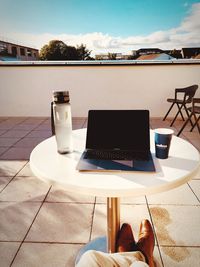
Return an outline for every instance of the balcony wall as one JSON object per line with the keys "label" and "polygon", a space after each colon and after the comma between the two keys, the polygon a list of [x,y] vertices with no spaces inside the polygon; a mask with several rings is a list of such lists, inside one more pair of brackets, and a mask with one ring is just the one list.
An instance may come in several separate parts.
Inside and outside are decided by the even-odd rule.
{"label": "balcony wall", "polygon": [[[0,63],[0,116],[50,116],[50,103],[53,90],[69,90],[71,98],[72,112],[73,116],[81,117],[86,116],[89,109],[149,109],[152,117],[162,117],[170,105],[166,102],[166,98],[174,96],[174,88],[179,87],[183,87],[194,84],[200,85],[200,60],[179,60],[175,62],[168,61],[164,62],[140,62],[136,61],[122,62],[85,62],[50,62]],[[200,97],[200,88],[195,96]]]}

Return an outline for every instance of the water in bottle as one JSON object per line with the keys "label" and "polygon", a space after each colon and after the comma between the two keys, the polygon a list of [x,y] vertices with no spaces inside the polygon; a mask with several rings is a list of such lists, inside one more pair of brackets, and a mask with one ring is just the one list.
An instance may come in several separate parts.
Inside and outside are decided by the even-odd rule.
{"label": "water in bottle", "polygon": [[53,117],[54,121],[55,133],[57,145],[57,149],[60,154],[62,154],[69,153],[73,151],[72,136],[72,126],[71,109],[70,100],[68,91],[54,91],[53,94]]}

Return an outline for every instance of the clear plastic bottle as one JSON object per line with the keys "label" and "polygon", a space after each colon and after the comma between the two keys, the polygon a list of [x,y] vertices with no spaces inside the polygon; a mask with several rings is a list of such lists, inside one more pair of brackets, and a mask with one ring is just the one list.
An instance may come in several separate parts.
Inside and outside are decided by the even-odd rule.
{"label": "clear plastic bottle", "polygon": [[68,91],[54,91],[53,94],[53,116],[55,131],[56,140],[57,144],[57,149],[60,154],[62,154],[69,153],[73,151],[72,134],[72,126],[71,109],[70,100]]}

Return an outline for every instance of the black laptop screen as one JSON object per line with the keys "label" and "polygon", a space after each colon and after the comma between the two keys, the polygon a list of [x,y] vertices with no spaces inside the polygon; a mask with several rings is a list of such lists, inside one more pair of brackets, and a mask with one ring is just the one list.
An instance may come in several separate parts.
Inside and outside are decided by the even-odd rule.
{"label": "black laptop screen", "polygon": [[88,124],[86,146],[87,149],[122,149],[127,150],[150,151],[149,123],[149,110],[90,110],[88,116]]}

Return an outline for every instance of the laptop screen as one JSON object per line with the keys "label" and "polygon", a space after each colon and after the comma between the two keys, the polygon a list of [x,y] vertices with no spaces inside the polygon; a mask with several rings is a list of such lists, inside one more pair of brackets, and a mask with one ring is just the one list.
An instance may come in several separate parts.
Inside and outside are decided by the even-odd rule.
{"label": "laptop screen", "polygon": [[88,116],[88,123],[86,145],[86,149],[121,149],[125,150],[146,151],[150,150],[149,122],[149,110],[90,110]]}

